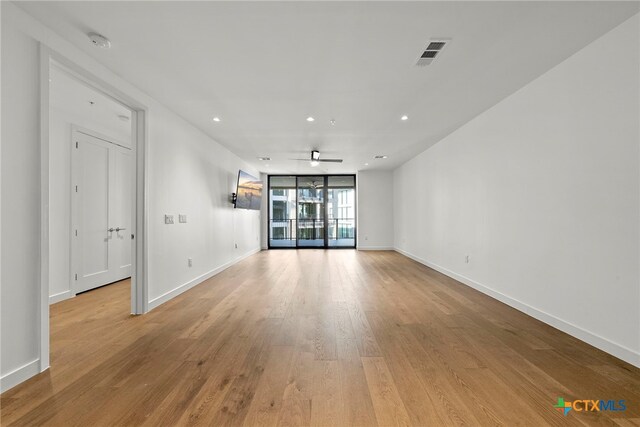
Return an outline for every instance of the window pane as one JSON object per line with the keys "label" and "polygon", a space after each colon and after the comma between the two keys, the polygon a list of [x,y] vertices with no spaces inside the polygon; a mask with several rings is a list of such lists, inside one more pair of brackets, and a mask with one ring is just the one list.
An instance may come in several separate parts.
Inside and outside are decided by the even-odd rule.
{"label": "window pane", "polygon": [[334,188],[351,188],[355,187],[355,176],[328,176],[328,186]]}
{"label": "window pane", "polygon": [[270,176],[270,189],[279,188],[296,188],[296,176]]}
{"label": "window pane", "polygon": [[270,222],[269,226],[271,247],[331,247],[355,247],[355,176],[329,175],[299,175],[295,176],[269,176]]}

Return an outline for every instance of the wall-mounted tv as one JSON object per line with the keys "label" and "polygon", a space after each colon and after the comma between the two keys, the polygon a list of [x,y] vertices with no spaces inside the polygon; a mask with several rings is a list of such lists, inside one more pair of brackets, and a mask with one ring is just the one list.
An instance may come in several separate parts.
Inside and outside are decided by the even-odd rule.
{"label": "wall-mounted tv", "polygon": [[241,209],[260,210],[261,205],[263,182],[257,178],[241,170],[240,169],[238,176],[235,207]]}

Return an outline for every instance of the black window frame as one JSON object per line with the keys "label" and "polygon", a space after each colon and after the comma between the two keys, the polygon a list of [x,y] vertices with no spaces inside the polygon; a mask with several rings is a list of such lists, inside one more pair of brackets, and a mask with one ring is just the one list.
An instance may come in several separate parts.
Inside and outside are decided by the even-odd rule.
{"label": "black window frame", "polygon": [[[271,174],[267,176],[267,246],[269,250],[274,249],[336,249],[357,249],[357,179],[356,174]],[[299,192],[298,177],[312,177],[323,177],[324,183],[323,199],[324,211],[324,246],[299,246],[299,235],[297,231],[298,223],[298,198]],[[354,203],[354,242],[353,246],[329,246],[328,207],[328,198],[329,186],[328,188],[329,177],[353,177]],[[296,233],[295,246],[271,246],[272,239],[271,214],[271,181],[272,177],[290,177],[295,178],[296,211]]]}

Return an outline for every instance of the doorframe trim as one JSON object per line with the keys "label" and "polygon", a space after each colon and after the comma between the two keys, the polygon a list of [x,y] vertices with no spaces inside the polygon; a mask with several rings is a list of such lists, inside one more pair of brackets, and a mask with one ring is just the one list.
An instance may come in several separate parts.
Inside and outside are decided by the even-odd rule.
{"label": "doorframe trim", "polygon": [[40,103],[40,186],[41,197],[40,210],[40,254],[38,262],[40,277],[40,291],[39,332],[40,353],[39,368],[40,372],[46,370],[50,363],[50,333],[49,314],[50,260],[50,194],[49,190],[50,180],[49,102],[50,84],[50,65],[54,63],[73,75],[78,80],[132,110],[132,141],[131,148],[135,157],[134,190],[135,195],[134,204],[135,215],[131,230],[134,235],[132,253],[131,304],[131,313],[136,315],[148,312],[148,261],[145,256],[148,249],[148,162],[146,154],[148,150],[148,108],[142,103],[125,94],[40,41],[39,45]]}

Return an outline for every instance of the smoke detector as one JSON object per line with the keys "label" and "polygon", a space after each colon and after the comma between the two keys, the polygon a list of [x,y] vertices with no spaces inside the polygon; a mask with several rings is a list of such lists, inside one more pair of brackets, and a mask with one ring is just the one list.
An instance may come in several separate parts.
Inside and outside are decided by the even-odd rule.
{"label": "smoke detector", "polygon": [[88,34],[89,39],[94,46],[104,49],[108,49],[112,46],[110,40],[103,36],[97,33],[91,33]]}

